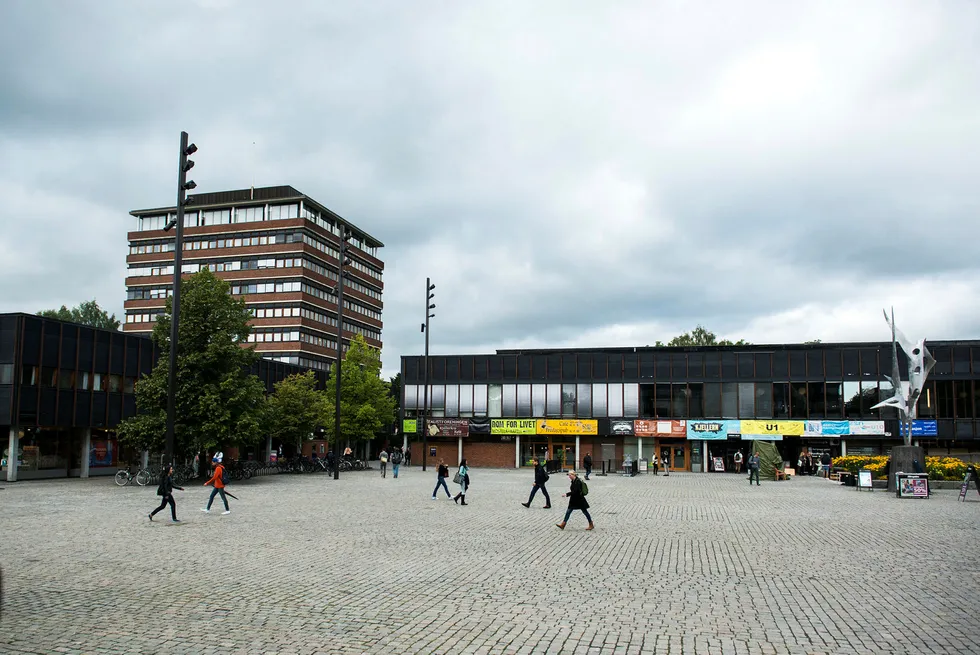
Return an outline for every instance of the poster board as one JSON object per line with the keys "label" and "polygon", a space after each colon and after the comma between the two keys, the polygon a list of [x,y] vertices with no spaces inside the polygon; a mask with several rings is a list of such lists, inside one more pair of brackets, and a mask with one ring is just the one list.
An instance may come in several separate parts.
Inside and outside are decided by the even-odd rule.
{"label": "poster board", "polygon": [[858,471],[858,476],[857,489],[868,489],[873,491],[872,472],[866,469],[863,469]]}
{"label": "poster board", "polygon": [[927,498],[929,495],[928,478],[926,474],[898,474],[896,477],[898,488],[898,496],[902,498]]}
{"label": "poster board", "polygon": [[[958,500],[961,501],[965,501],[967,493],[969,488],[969,484],[971,479],[971,473],[968,471],[965,475],[962,483],[960,488]],[[980,491],[980,487],[978,487],[978,491]]]}
{"label": "poster board", "polygon": [[713,463],[713,467],[714,471],[719,472],[724,472],[725,470],[724,460],[723,457],[713,457],[712,459]]}

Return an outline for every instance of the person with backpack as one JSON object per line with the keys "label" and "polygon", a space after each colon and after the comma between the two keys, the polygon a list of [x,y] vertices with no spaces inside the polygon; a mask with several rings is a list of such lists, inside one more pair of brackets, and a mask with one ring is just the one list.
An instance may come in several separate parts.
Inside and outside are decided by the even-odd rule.
{"label": "person with backpack", "polygon": [[445,490],[448,498],[452,498],[452,496],[448,489],[446,481],[449,474],[449,470],[442,459],[440,459],[437,472],[437,483],[433,491],[432,500],[436,500],[437,498],[436,494],[440,486]]}
{"label": "person with backpack", "polygon": [[397,479],[399,471],[399,467],[403,460],[403,456],[400,447],[394,447],[390,457],[391,463],[392,465],[393,477]]}
{"label": "person with backpack", "polygon": [[585,480],[589,480],[593,466],[593,460],[590,452],[586,454],[583,463],[585,470]]}
{"label": "person with backpack", "polygon": [[459,484],[461,489],[459,493],[453,498],[455,503],[466,506],[465,497],[469,484],[468,467],[465,458],[460,461],[457,473],[454,481]]}
{"label": "person with backpack", "polygon": [[388,460],[388,454],[386,450],[382,449],[379,455],[381,474],[384,479],[386,476],[386,471]]}
{"label": "person with backpack", "polygon": [[175,501],[172,494],[173,489],[184,490],[183,488],[174,484],[173,479],[174,469],[172,465],[168,465],[165,470],[157,490],[157,495],[161,496],[161,504],[148,515],[149,520],[153,522],[153,516],[165,508],[168,503],[170,505],[173,523],[180,522],[176,515]]}
{"label": "person with backpack", "polygon": [[216,495],[220,494],[225,510],[221,515],[227,515],[231,513],[225,491],[225,488],[228,482],[228,478],[226,470],[222,463],[223,457],[223,453],[219,452],[214,455],[212,462],[216,465],[212,476],[203,486],[214,485],[206,507],[201,510],[202,512],[209,513],[211,506]]}
{"label": "person with backpack", "polygon": [[570,491],[562,496],[569,498],[568,507],[564,518],[561,523],[555,525],[561,529],[564,530],[573,510],[578,509],[582,511],[588,521],[587,531],[594,529],[594,524],[591,516],[588,511],[590,506],[586,498],[588,491],[588,486],[583,481],[578,479],[577,473],[572,469],[568,474],[570,481]]}
{"label": "person with backpack", "polygon": [[529,508],[532,501],[536,493],[540,489],[546,500],[545,510],[551,508],[550,496],[546,488],[546,484],[550,477],[541,464],[539,458],[534,458],[534,482],[527,503],[521,503],[525,508]]}

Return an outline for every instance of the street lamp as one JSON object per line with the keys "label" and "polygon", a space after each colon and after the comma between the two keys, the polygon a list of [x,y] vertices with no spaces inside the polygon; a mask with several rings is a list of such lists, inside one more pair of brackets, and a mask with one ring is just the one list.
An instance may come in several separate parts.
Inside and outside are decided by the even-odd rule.
{"label": "street lamp", "polygon": [[425,320],[421,327],[422,331],[425,335],[424,376],[424,394],[422,420],[421,427],[423,438],[422,467],[422,472],[426,471],[427,445],[427,423],[429,388],[428,374],[429,370],[428,362],[429,350],[429,319],[436,315],[429,312],[437,306],[430,301],[435,297],[433,291],[435,287],[431,282],[430,278],[426,278]]}
{"label": "street lamp", "polygon": [[196,188],[196,183],[192,180],[187,180],[187,173],[194,165],[194,161],[187,158],[198,150],[194,143],[188,144],[189,138],[187,132],[181,132],[180,139],[176,217],[164,226],[164,232],[176,227],[174,254],[174,261],[171,326],[168,379],[167,415],[165,449],[165,464],[174,464],[176,395],[176,376],[182,259],[184,216],[184,206],[190,202],[185,193]]}
{"label": "street lamp", "polygon": [[341,377],[343,353],[343,309],[344,267],[351,262],[347,257],[347,250],[348,242],[352,235],[344,224],[340,224],[340,243],[338,264],[337,305],[338,326],[337,331],[337,355],[335,368],[336,382],[335,429],[334,458],[334,479],[339,481],[339,473],[341,453],[339,448],[341,432]]}

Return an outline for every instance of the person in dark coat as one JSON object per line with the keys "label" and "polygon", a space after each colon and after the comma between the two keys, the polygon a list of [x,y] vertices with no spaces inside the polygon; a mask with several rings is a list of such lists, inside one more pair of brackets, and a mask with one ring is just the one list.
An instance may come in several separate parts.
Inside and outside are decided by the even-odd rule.
{"label": "person in dark coat", "polygon": [[568,507],[563,521],[555,525],[563,530],[573,510],[578,509],[582,511],[588,521],[587,531],[594,529],[594,523],[588,511],[590,506],[583,493],[583,482],[578,479],[576,471],[572,470],[568,474],[570,481],[570,491],[562,496],[569,498]]}
{"label": "person in dark coat", "polygon": [[546,500],[545,510],[551,508],[550,496],[546,488],[546,484],[548,480],[549,476],[541,464],[539,458],[534,458],[534,475],[535,479],[533,485],[528,501],[521,504],[528,509],[535,495],[539,489],[543,494]]}
{"label": "person in dark coat", "polygon": [[164,474],[158,487],[157,494],[161,496],[161,504],[148,515],[149,520],[152,521],[155,514],[162,510],[169,504],[171,509],[172,517],[172,522],[180,522],[176,516],[176,510],[174,498],[172,493],[173,489],[184,490],[183,488],[174,484],[173,479],[174,470],[172,466],[168,466]]}
{"label": "person in dark coat", "polygon": [[593,460],[590,452],[586,454],[583,463],[585,470],[585,480],[589,480],[593,466]]}

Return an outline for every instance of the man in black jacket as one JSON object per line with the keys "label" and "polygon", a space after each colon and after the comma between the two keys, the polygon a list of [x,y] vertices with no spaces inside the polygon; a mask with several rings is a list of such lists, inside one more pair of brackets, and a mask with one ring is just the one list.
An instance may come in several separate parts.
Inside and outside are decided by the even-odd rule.
{"label": "man in black jacket", "polygon": [[585,456],[583,463],[585,470],[585,479],[588,481],[593,467],[593,462],[590,451]]}
{"label": "man in black jacket", "polygon": [[539,459],[535,458],[534,461],[535,468],[534,473],[535,477],[535,481],[531,491],[530,496],[527,502],[521,504],[528,509],[536,493],[540,489],[546,500],[545,510],[551,508],[550,497],[546,488],[546,484],[549,478],[549,476],[540,463]]}

